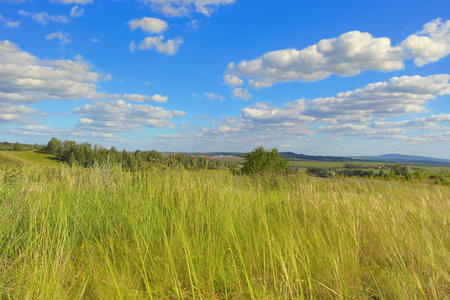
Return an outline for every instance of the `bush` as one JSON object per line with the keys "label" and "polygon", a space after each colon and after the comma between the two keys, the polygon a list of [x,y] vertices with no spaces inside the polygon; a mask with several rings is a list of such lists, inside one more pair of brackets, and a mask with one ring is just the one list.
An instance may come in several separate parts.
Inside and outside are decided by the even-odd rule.
{"label": "bush", "polygon": [[330,178],[335,177],[335,173],[333,170],[324,168],[316,167],[312,167],[307,169],[307,174],[311,176],[313,176],[325,178]]}
{"label": "bush", "polygon": [[237,174],[254,175],[277,174],[287,174],[289,170],[288,159],[282,159],[279,155],[278,150],[274,148],[270,151],[266,150],[261,146],[246,154],[244,158],[245,160],[243,167],[239,170],[235,170],[233,173]]}

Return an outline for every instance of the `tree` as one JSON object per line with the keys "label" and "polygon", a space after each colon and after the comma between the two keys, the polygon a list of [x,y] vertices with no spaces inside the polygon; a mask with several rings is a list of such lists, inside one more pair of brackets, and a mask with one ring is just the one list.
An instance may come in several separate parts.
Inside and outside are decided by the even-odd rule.
{"label": "tree", "polygon": [[53,154],[58,152],[58,151],[61,147],[62,143],[61,141],[54,137],[48,142],[47,146],[47,150],[51,153]]}
{"label": "tree", "polygon": [[287,174],[289,170],[288,161],[287,159],[282,159],[279,155],[278,150],[274,148],[270,151],[266,150],[261,146],[246,154],[244,158],[245,161],[243,166],[238,173],[250,175],[279,174]]}
{"label": "tree", "polygon": [[398,176],[405,176],[409,173],[408,168],[407,166],[404,166],[400,164],[396,164],[391,168],[391,172]]}

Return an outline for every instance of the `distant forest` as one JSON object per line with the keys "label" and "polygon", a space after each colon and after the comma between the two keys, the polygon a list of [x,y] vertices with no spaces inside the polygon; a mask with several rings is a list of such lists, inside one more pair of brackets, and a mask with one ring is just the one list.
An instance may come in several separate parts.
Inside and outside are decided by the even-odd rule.
{"label": "distant forest", "polygon": [[86,167],[94,166],[96,163],[101,165],[108,164],[121,165],[122,169],[134,171],[154,166],[165,168],[183,167],[190,170],[207,169],[218,169],[223,165],[223,161],[216,157],[211,157],[204,154],[194,156],[180,153],[173,153],[166,156],[154,150],[148,151],[135,150],[134,152],[118,151],[113,145],[109,150],[97,144],[93,146],[89,143],[85,142],[77,145],[76,142],[67,140],[61,141],[56,138],[52,138],[44,149],[49,153],[55,155],[57,159],[72,166],[76,165]]}
{"label": "distant forest", "polygon": [[12,143],[7,142],[0,142],[0,151],[28,151],[33,150],[40,149],[45,146],[35,144],[34,145],[30,144]]}

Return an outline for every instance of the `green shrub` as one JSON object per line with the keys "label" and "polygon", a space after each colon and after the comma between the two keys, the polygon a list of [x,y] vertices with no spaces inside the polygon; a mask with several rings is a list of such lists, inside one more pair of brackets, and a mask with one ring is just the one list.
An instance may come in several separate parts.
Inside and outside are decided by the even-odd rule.
{"label": "green shrub", "polygon": [[274,148],[270,151],[266,150],[261,146],[246,154],[244,158],[245,160],[243,167],[239,170],[235,170],[234,173],[240,174],[253,175],[276,174],[287,174],[289,171],[289,164],[287,159],[282,159],[279,155],[278,150]]}

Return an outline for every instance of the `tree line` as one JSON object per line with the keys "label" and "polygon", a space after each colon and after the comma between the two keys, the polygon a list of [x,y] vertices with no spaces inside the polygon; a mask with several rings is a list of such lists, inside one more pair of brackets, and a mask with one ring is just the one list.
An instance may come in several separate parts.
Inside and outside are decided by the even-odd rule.
{"label": "tree line", "polygon": [[34,150],[42,148],[43,147],[36,144],[24,144],[16,142],[17,143],[1,142],[0,143],[0,151],[27,151]]}
{"label": "tree line", "polygon": [[91,143],[86,142],[79,144],[70,140],[61,141],[56,138],[52,138],[48,143],[46,147],[47,152],[55,155],[58,160],[71,166],[76,166],[89,167],[98,164],[113,163],[111,164],[119,165],[126,170],[134,171],[154,166],[162,167],[163,169],[180,167],[191,170],[210,169],[218,169],[223,165],[223,161],[204,155],[191,156],[181,153],[172,153],[166,156],[156,150],[146,151],[137,150],[133,152],[129,152],[125,150],[119,152],[113,145],[109,150],[95,143],[93,148]]}

